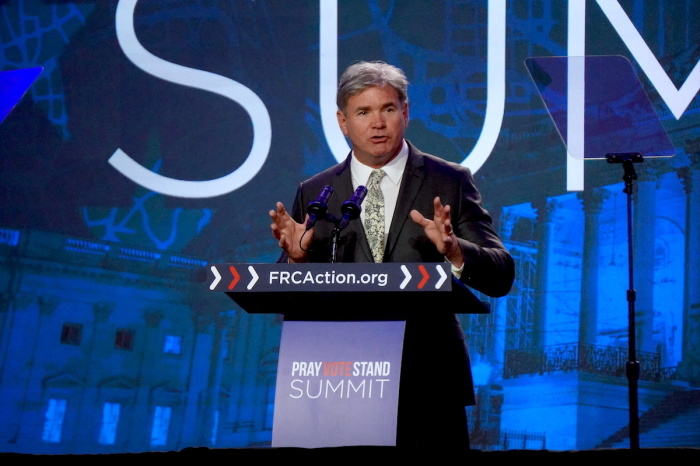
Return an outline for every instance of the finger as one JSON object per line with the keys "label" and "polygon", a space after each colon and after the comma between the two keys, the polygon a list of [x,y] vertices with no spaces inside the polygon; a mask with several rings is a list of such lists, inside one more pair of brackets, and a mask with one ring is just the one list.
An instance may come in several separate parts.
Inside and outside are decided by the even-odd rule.
{"label": "finger", "polygon": [[286,210],[281,202],[277,202],[276,204],[276,208],[275,210],[271,210],[269,211],[269,215],[272,219],[276,221],[286,214]]}
{"label": "finger", "polygon": [[281,234],[279,229],[274,223],[271,228],[274,239],[275,238],[279,240],[280,240],[281,236]]}
{"label": "finger", "polygon": [[448,217],[444,220],[443,224],[445,235],[449,236],[450,235],[452,234],[452,230],[451,221],[449,217]]}
{"label": "finger", "polygon": [[451,210],[449,205],[440,205],[440,208],[436,208],[435,213],[435,220],[440,223],[444,225],[448,222],[450,222],[450,210]]}
{"label": "finger", "polygon": [[441,218],[444,214],[444,207],[441,202],[439,197],[435,197],[433,202],[434,206],[434,215],[435,219]]}
{"label": "finger", "polygon": [[277,208],[277,213],[281,215],[285,215],[286,214],[286,210],[284,206],[281,202],[277,202],[276,206]]}
{"label": "finger", "polygon": [[416,223],[424,227],[426,222],[427,224],[427,220],[421,213],[414,209],[410,213],[411,219]]}

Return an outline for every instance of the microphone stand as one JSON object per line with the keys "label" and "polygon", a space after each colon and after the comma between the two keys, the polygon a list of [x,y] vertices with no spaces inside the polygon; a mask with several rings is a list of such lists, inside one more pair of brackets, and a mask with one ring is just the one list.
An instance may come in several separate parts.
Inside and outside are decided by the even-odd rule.
{"label": "microphone stand", "polygon": [[[341,218],[340,219],[335,217],[331,214],[326,214],[324,219],[334,224],[335,226],[331,234],[331,244],[330,263],[337,263],[337,253],[339,240],[341,231],[346,227],[348,223],[347,219]],[[345,219],[345,225],[341,226],[341,225]]]}
{"label": "microphone stand", "polygon": [[341,230],[339,227],[340,219],[335,218],[332,214],[327,214],[326,219],[331,222],[334,223],[335,227],[331,234],[331,252],[330,263],[337,263],[337,249]]}
{"label": "microphone stand", "polygon": [[626,363],[626,374],[628,381],[630,450],[639,450],[638,384],[640,372],[640,365],[637,359],[636,348],[635,310],[636,292],[634,288],[633,261],[632,209],[633,181],[638,178],[633,163],[642,163],[643,159],[641,153],[610,153],[606,155],[607,163],[619,163],[623,164],[625,187],[622,191],[627,194],[627,221],[628,243],[628,268],[629,286],[627,291],[628,311],[628,359]]}

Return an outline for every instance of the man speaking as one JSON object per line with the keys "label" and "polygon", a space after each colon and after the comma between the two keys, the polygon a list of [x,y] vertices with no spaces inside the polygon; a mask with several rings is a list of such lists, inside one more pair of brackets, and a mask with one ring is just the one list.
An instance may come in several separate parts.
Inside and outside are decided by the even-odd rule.
{"label": "man speaking", "polygon": [[[270,212],[272,233],[283,250],[279,260],[285,262],[449,262],[454,276],[464,284],[489,296],[499,297],[509,293],[514,279],[514,263],[492,226],[490,214],[485,210],[469,169],[422,152],[404,138],[409,116],[408,81],[402,70],[379,61],[354,63],[341,76],[337,91],[338,122],[352,149],[346,160],[300,183],[290,215],[281,202]],[[469,447],[465,406],[475,403],[469,360],[462,330],[454,313],[469,313],[470,309],[449,307],[438,297],[430,308],[410,309],[407,313],[402,361],[397,427],[397,446],[426,447],[432,446]],[[341,211],[344,200],[364,196],[359,221],[349,221],[337,237],[337,227],[330,222],[309,220],[308,206],[323,196],[323,208],[336,212]],[[333,195],[322,196],[330,185]],[[386,303],[387,311],[393,306]]]}

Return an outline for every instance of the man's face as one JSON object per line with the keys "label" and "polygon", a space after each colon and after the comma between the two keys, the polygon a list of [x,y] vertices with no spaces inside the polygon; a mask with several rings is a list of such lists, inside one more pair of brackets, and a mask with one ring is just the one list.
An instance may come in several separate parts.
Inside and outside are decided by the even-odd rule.
{"label": "man's face", "polygon": [[344,135],[350,139],[356,157],[360,162],[373,168],[378,168],[383,166],[396,156],[401,149],[405,132],[408,122],[408,105],[401,105],[397,91],[389,85],[370,87],[350,98],[347,103],[345,112],[338,111],[337,116],[339,125]]}

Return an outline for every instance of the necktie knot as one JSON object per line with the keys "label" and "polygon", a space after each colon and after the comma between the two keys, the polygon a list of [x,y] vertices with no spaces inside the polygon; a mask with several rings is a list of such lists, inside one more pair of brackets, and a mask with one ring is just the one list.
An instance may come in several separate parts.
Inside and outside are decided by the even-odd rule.
{"label": "necktie knot", "polygon": [[381,180],[386,174],[384,170],[382,169],[374,169],[371,173],[368,182],[368,189],[370,189],[370,187],[374,187],[379,188],[379,184]]}

